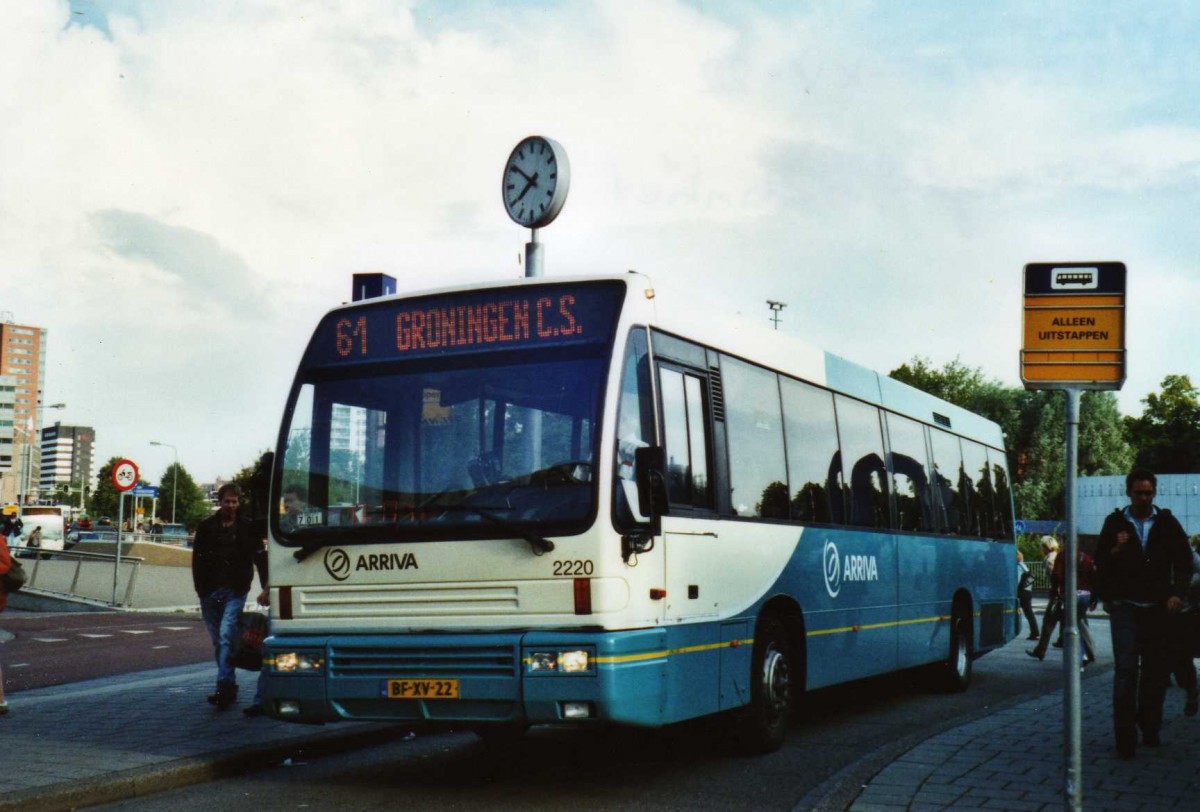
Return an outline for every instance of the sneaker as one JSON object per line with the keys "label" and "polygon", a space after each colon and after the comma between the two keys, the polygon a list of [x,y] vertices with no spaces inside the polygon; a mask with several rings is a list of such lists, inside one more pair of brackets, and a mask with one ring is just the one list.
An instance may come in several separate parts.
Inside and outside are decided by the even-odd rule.
{"label": "sneaker", "polygon": [[10,710],[8,703],[6,702],[0,702],[0,717],[8,714]]}
{"label": "sneaker", "polygon": [[1063,643],[1061,639],[1052,644],[1054,648],[1058,648],[1059,649],[1063,648]]}
{"label": "sneaker", "polygon": [[261,704],[255,703],[243,709],[243,715],[249,718],[258,717],[264,715],[264,709]]}
{"label": "sneaker", "polygon": [[1028,642],[1029,641],[1035,641],[1035,642],[1039,640],[1039,636],[1037,635],[1031,635],[1026,638]]}
{"label": "sneaker", "polygon": [[1029,656],[1038,659],[1039,661],[1044,660],[1044,653],[1039,652],[1035,649],[1027,649],[1025,653]]}

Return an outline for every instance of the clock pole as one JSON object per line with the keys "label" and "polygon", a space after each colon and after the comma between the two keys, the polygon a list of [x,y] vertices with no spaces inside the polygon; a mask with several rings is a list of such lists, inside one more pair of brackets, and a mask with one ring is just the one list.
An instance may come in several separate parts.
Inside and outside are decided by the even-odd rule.
{"label": "clock pole", "polygon": [[540,277],[544,275],[543,264],[544,255],[543,250],[544,244],[538,241],[538,228],[532,228],[530,240],[525,246],[525,278]]}

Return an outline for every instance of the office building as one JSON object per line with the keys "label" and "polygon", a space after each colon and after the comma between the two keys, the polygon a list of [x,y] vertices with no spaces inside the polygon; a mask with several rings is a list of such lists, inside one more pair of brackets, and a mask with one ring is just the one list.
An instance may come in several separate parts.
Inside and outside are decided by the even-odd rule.
{"label": "office building", "polygon": [[28,497],[37,490],[40,473],[39,437],[41,428],[41,412],[46,366],[46,330],[35,326],[15,324],[10,313],[0,313],[0,376],[6,380],[0,387],[12,390],[0,392],[0,421],[10,420],[3,404],[7,395],[12,395],[11,425],[0,427],[0,497],[7,502],[16,500],[18,496]]}
{"label": "office building", "polygon": [[91,486],[90,478],[93,467],[93,449],[95,433],[91,426],[66,426],[56,421],[54,425],[43,429],[41,437],[41,473],[39,483],[40,491],[44,496],[61,489],[68,491],[71,495],[70,504],[80,504],[82,491]]}

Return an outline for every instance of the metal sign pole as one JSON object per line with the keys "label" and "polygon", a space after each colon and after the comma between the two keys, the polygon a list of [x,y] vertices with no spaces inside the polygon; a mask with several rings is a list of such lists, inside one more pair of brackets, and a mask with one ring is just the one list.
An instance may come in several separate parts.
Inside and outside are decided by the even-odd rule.
{"label": "metal sign pole", "polygon": [[114,568],[112,598],[112,605],[117,607],[117,598],[119,571],[124,520],[123,521],[124,509],[124,501],[125,493],[122,492],[118,494],[119,505],[116,548],[114,562]]}
{"label": "metal sign pole", "polygon": [[1064,732],[1064,808],[1070,812],[1082,811],[1081,714],[1081,659],[1077,594],[1078,548],[1076,502],[1076,477],[1078,461],[1078,434],[1081,390],[1066,389],[1066,425],[1065,519],[1067,529],[1062,596],[1063,604]]}

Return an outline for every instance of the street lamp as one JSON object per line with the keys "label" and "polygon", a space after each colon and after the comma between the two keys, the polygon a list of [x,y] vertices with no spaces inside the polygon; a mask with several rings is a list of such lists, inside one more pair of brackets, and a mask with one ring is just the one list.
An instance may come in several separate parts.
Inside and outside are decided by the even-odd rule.
{"label": "street lamp", "polygon": [[[38,404],[36,408],[35,428],[32,430],[14,425],[14,429],[21,431],[26,438],[21,457],[21,475],[18,481],[21,492],[18,497],[18,504],[24,504],[28,500],[30,483],[30,469],[32,465],[32,446],[29,438],[34,435],[38,441],[38,448],[39,454],[41,449],[40,435],[41,417],[43,409],[62,409],[66,407],[66,403],[56,403],[54,404]],[[39,464],[39,473],[41,469]]]}
{"label": "street lamp", "polygon": [[178,466],[178,452],[176,446],[167,443],[156,441],[150,441],[150,445],[168,447],[174,451],[175,457],[173,468],[172,505],[172,524],[176,523],[176,515],[175,511],[176,505]]}

